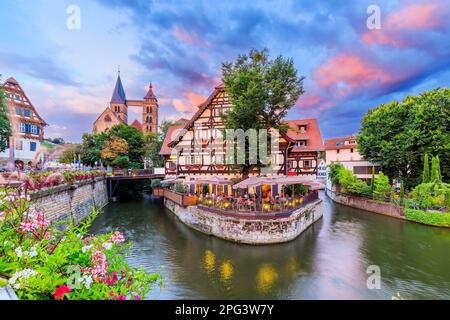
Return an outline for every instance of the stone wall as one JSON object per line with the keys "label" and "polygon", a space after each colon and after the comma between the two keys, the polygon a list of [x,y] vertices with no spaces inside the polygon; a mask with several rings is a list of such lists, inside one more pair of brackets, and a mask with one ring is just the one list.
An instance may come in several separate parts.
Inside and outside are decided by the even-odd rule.
{"label": "stone wall", "polygon": [[394,204],[388,203],[372,200],[365,198],[346,195],[340,193],[336,193],[328,189],[326,191],[328,196],[337,203],[356,208],[380,214],[389,216],[400,219],[407,220],[404,214],[403,207]]}
{"label": "stone wall", "polygon": [[195,206],[191,206],[186,208],[180,206],[166,198],[164,201],[166,207],[171,211],[185,224],[201,232],[235,242],[251,244],[267,244],[287,242],[294,239],[315,222],[322,217],[324,209],[322,200],[318,200],[294,211],[290,216],[285,218],[263,219],[254,219],[230,217],[214,213],[200,209]]}
{"label": "stone wall", "polygon": [[30,196],[33,201],[33,205],[34,209],[44,213],[49,220],[54,221],[71,221],[77,224],[88,216],[91,212],[93,207],[99,208],[103,208],[108,202],[106,184],[106,179],[102,178],[98,178],[94,180],[83,181],[74,185],[64,185],[48,188],[30,193]]}

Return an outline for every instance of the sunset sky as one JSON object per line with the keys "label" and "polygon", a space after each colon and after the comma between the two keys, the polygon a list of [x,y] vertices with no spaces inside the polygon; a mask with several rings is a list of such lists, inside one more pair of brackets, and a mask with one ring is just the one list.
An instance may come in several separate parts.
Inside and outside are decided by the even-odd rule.
{"label": "sunset sky", "polygon": [[[49,124],[45,131],[47,137],[61,136],[69,141],[80,141],[82,132],[91,132],[93,122],[110,101],[119,64],[127,98],[142,99],[151,80],[160,105],[160,120],[191,116],[197,105],[203,101],[221,81],[221,63],[236,59],[238,53],[246,53],[252,48],[268,48],[272,57],[280,55],[293,58],[299,74],[305,76],[305,93],[289,113],[288,119],[318,117],[323,138],[357,133],[361,118],[367,110],[380,104],[437,87],[445,87],[450,85],[450,7],[444,0],[418,1],[276,1],[270,2],[246,1],[172,1],[81,0],[59,1],[50,0],[22,1],[2,0],[0,4],[1,37],[0,54],[0,72],[3,81],[12,76],[20,83],[40,114]],[[367,16],[366,9],[373,3],[381,8],[381,30],[369,30],[366,25]],[[66,22],[69,16],[66,12],[69,5],[78,5],[81,11],[81,28],[76,30],[67,29]],[[131,120],[140,116],[138,108],[129,109]]]}

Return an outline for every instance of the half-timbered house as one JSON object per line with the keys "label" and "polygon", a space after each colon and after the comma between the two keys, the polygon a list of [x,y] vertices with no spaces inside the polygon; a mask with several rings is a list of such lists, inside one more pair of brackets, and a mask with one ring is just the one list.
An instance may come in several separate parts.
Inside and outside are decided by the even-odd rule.
{"label": "half-timbered house", "polygon": [[14,161],[16,166],[23,168],[26,165],[34,165],[43,160],[43,153],[40,151],[44,133],[44,128],[47,124],[38,113],[36,109],[18,82],[13,77],[9,77],[1,86],[6,96],[5,101],[8,108],[9,120],[10,120],[13,133],[9,140],[8,148],[0,153],[0,162],[4,165],[10,161]]}
{"label": "half-timbered house", "polygon": [[[225,126],[222,115],[233,107],[223,84],[217,86],[207,100],[199,106],[197,111],[191,119],[182,124],[170,127],[165,138],[160,154],[165,158],[166,176],[171,177],[184,177],[186,181],[205,178],[216,177],[227,180],[240,177],[241,173],[237,166],[226,161],[226,146],[228,142],[224,137]],[[319,151],[324,151],[319,128],[316,119],[306,119],[286,121],[290,129],[286,131],[279,131],[277,135],[278,147],[271,150],[270,161],[270,166],[259,171],[253,170],[250,175],[282,176],[287,175],[308,175],[315,176],[317,171]]]}

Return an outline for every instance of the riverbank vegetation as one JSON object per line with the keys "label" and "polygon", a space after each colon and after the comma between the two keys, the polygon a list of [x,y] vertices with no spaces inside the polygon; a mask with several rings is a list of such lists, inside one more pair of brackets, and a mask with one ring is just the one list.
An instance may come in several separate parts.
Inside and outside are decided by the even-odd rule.
{"label": "riverbank vegetation", "polygon": [[[396,190],[393,185],[391,186],[389,179],[384,173],[380,171],[377,177],[371,179],[370,185],[353,175],[352,171],[345,169],[343,165],[337,162],[330,165],[329,178],[334,185],[338,186],[339,192],[346,193],[355,196],[363,197],[379,201],[390,202],[404,207],[405,216],[409,220],[430,225],[450,227],[450,184],[442,182],[440,165],[438,157],[432,157],[431,171],[426,163],[423,167],[422,178],[424,182],[416,186],[409,192],[405,192],[403,183],[401,183],[400,190]],[[424,159],[428,160],[428,155],[425,155]]]}
{"label": "riverbank vegetation", "polygon": [[145,297],[152,287],[161,283],[161,278],[159,274],[149,274],[141,269],[131,267],[125,260],[127,250],[131,244],[126,244],[124,236],[121,232],[115,231],[99,236],[88,235],[88,228],[98,213],[95,209],[89,218],[78,226],[69,225],[63,232],[57,229],[57,225],[47,220],[44,214],[34,210],[26,192],[22,190],[2,190],[0,194],[0,275],[4,286],[5,282],[12,287],[20,299],[37,299],[42,300],[59,299],[90,300],[94,299],[103,300],[137,300]]}

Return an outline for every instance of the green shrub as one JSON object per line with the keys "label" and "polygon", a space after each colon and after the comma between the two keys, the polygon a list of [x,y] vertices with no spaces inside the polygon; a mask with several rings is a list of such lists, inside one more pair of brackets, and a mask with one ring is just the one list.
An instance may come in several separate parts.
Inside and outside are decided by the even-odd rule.
{"label": "green shrub", "polygon": [[343,170],[345,169],[343,165],[342,164],[338,162],[333,162],[329,167],[329,177],[332,183],[335,184],[339,184],[339,173]]}
{"label": "green shrub", "polygon": [[450,211],[450,184],[444,183],[438,183],[432,182],[430,183],[423,183],[419,185],[414,188],[412,193],[414,202],[422,209],[439,209],[446,208]]}
{"label": "green shrub", "polygon": [[429,225],[445,227],[450,227],[450,212],[425,212],[425,211],[408,208],[405,208],[405,215],[408,220],[417,222]]}
{"label": "green shrub", "polygon": [[375,197],[379,198],[383,198],[384,197],[389,193],[391,189],[391,185],[390,185],[388,176],[384,175],[382,171],[380,171],[377,178],[375,178],[373,192]]}
{"label": "green shrub", "polygon": [[353,175],[352,171],[346,169],[342,167],[338,174],[338,180],[343,189],[342,191],[348,193],[359,195],[370,195],[371,187],[364,182],[360,179],[358,179]]}
{"label": "green shrub", "polygon": [[184,194],[188,193],[189,189],[189,188],[186,184],[180,183],[176,183],[174,186],[174,191],[179,193]]}

